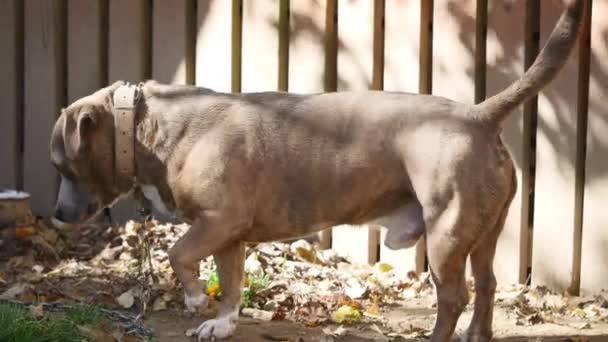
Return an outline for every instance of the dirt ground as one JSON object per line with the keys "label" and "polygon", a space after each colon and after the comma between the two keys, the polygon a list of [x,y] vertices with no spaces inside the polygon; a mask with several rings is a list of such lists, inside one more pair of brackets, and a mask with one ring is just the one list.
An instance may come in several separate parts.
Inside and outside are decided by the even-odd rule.
{"label": "dirt ground", "polygon": [[[347,331],[344,336],[328,336],[322,329],[334,330],[339,326],[335,324],[311,328],[299,323],[284,321],[261,322],[241,316],[235,335],[226,341],[251,342],[284,341],[300,341],[304,342],[321,341],[389,341],[391,338],[377,332],[369,325],[346,326]],[[580,330],[573,327],[556,324],[539,324],[531,326],[520,326],[515,324],[514,320],[503,307],[497,307],[495,311],[494,325],[495,341],[516,342],[541,341],[562,342],[599,342],[608,341],[608,323],[596,324],[587,329]],[[146,325],[153,328],[159,341],[166,342],[187,342],[196,341],[195,337],[186,337],[187,329],[195,328],[206,318],[202,317],[193,317],[177,311],[166,311],[152,314],[146,321]],[[400,326],[412,325],[431,329],[434,322],[434,309],[429,309],[426,300],[416,300],[399,307],[392,308],[385,315],[389,325]],[[462,333],[470,320],[472,314],[470,307],[462,316],[458,324],[457,333]],[[396,337],[392,341],[422,341],[426,338],[410,338]]]}

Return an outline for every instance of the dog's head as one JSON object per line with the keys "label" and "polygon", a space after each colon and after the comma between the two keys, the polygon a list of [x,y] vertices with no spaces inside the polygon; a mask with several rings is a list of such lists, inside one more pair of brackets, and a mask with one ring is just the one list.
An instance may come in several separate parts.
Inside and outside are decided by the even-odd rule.
{"label": "dog's head", "polygon": [[110,86],[78,100],[63,110],[56,122],[51,137],[50,149],[51,161],[61,175],[61,181],[54,215],[56,219],[69,223],[76,223],[83,222],[91,218],[105,207],[110,206],[118,197],[129,189],[121,188],[115,180],[114,141],[114,118],[112,112],[112,100],[113,92],[124,82],[116,82]]}

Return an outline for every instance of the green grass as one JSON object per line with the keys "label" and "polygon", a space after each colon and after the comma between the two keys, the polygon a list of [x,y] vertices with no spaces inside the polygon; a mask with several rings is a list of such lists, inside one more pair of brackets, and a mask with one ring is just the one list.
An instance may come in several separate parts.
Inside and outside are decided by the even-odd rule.
{"label": "green grass", "polygon": [[75,307],[65,312],[65,314],[55,313],[46,313],[41,319],[37,319],[27,310],[11,304],[0,304],[0,341],[7,342],[78,342],[86,340],[81,334],[78,328],[81,325],[98,325],[105,322],[99,310],[95,308],[85,307]]}

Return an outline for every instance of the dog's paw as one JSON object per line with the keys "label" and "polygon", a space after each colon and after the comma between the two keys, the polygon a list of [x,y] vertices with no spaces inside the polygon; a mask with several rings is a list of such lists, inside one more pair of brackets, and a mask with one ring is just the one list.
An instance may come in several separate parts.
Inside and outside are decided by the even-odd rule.
{"label": "dog's paw", "polygon": [[185,305],[188,311],[193,312],[201,311],[206,309],[208,305],[208,296],[203,294],[201,294],[198,296],[190,296],[186,293],[185,292],[184,301]]}
{"label": "dog's paw", "polygon": [[223,339],[231,336],[234,332],[236,328],[237,323],[235,318],[230,316],[223,316],[203,322],[197,329],[198,339],[200,341],[204,340],[217,339]]}

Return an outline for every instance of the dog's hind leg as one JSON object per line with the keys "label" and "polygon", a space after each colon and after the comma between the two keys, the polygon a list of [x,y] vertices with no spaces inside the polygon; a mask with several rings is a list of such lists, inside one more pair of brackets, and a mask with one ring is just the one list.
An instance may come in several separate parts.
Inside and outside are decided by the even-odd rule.
{"label": "dog's hind leg", "polygon": [[467,331],[465,341],[474,342],[486,342],[492,340],[492,329],[494,298],[496,286],[496,280],[493,269],[493,264],[498,238],[503,229],[511,202],[515,194],[516,188],[516,181],[514,176],[510,195],[503,207],[498,218],[494,229],[488,232],[475,246],[471,254],[471,263],[475,284],[475,290],[474,313]]}

